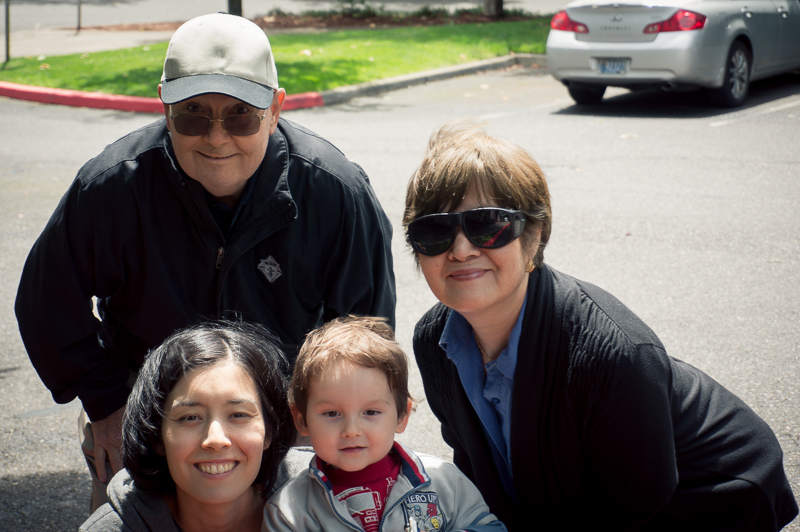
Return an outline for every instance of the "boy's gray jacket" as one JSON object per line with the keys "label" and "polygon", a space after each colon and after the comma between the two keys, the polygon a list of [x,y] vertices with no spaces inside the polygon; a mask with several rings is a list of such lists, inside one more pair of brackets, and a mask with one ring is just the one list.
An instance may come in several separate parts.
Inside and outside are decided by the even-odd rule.
{"label": "boy's gray jacket", "polygon": [[[489,510],[477,488],[452,464],[430,455],[418,454],[395,442],[393,450],[401,461],[401,471],[387,498],[379,530],[383,532],[438,532],[464,530],[479,532],[506,532],[506,528]],[[325,473],[318,468],[315,456],[311,461],[307,475],[300,475],[272,496],[265,507],[265,516],[262,532],[302,531],[307,532],[327,531],[359,532],[363,530],[351,516],[345,504],[334,496],[332,486]]]}

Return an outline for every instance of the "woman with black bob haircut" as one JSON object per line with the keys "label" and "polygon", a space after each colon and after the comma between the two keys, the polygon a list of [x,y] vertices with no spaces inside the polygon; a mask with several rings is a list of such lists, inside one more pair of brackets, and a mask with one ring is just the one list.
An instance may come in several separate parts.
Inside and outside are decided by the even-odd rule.
{"label": "woman with black bob haircut", "polygon": [[294,450],[287,456],[296,436],[287,400],[288,363],[280,349],[278,339],[261,325],[215,320],[175,332],[147,356],[128,401],[123,422],[122,456],[125,468],[114,477],[108,488],[109,502],[98,509],[80,528],[88,532],[142,530],[185,532],[209,530],[260,531],[264,501],[281,485],[307,466],[310,454]]}

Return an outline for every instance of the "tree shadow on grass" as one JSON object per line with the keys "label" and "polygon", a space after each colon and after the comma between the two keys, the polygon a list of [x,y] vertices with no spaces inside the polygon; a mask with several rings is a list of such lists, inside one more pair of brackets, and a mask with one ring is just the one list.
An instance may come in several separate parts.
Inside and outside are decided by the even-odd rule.
{"label": "tree shadow on grass", "polygon": [[353,85],[365,81],[364,69],[369,69],[369,62],[347,59],[333,61],[329,60],[319,63],[299,59],[295,61],[283,61],[277,65],[279,75],[280,85],[285,88],[289,94],[293,94],[311,91],[324,91],[336,87]]}
{"label": "tree shadow on grass", "polygon": [[102,87],[101,91],[106,94],[128,94],[147,97],[158,97],[157,88],[161,75],[161,69],[144,68],[130,69],[122,76],[110,76],[102,72],[88,74],[80,79],[74,89],[82,91],[89,90],[94,90],[98,87]]}
{"label": "tree shadow on grass", "polygon": [[15,476],[0,476],[0,498],[3,502],[0,506],[0,528],[14,532],[77,531],[79,526],[88,518],[90,509],[90,478],[87,470],[86,474],[70,471],[37,475]]}

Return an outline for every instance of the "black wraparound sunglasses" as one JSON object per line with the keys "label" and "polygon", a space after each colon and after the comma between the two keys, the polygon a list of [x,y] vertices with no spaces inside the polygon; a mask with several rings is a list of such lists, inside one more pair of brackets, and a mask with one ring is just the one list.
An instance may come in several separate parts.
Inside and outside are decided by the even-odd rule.
{"label": "black wraparound sunglasses", "polygon": [[212,122],[217,121],[222,122],[223,127],[230,135],[237,136],[250,136],[255,134],[259,131],[261,122],[266,116],[266,110],[263,115],[251,114],[241,114],[229,115],[222,119],[213,119],[205,115],[199,115],[187,113],[170,114],[177,133],[188,136],[201,136],[206,134],[210,128]]}
{"label": "black wraparound sunglasses", "polygon": [[457,213],[441,213],[426,215],[416,219],[408,225],[408,235],[411,246],[418,253],[429,256],[439,255],[452,248],[459,226],[472,244],[483,249],[494,249],[507,245],[520,236],[527,221],[523,211],[492,207],[485,207]]}

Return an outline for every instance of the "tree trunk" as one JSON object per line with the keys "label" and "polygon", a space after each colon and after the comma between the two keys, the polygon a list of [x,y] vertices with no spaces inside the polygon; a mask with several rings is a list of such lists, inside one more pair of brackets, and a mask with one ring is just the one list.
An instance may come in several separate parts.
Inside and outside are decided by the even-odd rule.
{"label": "tree trunk", "polygon": [[483,0],[483,7],[484,15],[495,18],[501,18],[503,15],[503,0]]}
{"label": "tree trunk", "polygon": [[234,15],[243,16],[242,5],[242,0],[228,0],[228,13]]}

